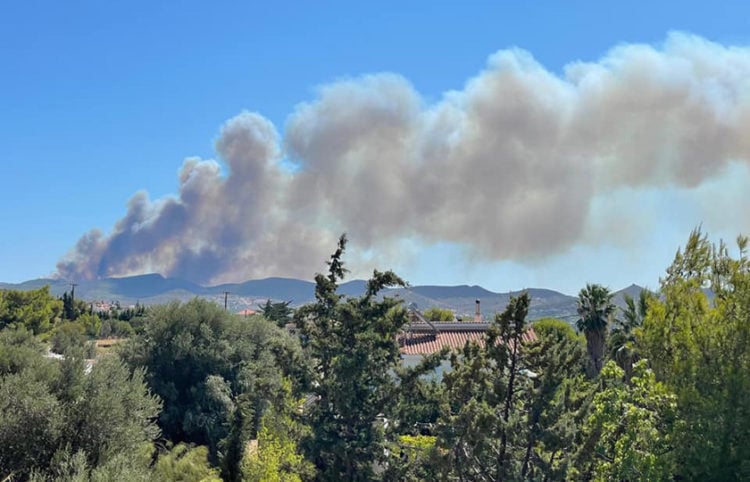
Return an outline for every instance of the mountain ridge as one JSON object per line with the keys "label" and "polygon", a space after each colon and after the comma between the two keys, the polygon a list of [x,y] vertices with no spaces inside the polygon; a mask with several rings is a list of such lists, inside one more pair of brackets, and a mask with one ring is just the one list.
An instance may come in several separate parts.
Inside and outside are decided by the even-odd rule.
{"label": "mountain ridge", "polygon": [[[123,306],[139,303],[148,305],[165,303],[174,300],[186,301],[197,296],[213,300],[222,305],[226,291],[229,310],[238,311],[249,308],[256,309],[268,299],[279,301],[290,301],[294,307],[314,300],[315,283],[311,281],[281,277],[271,277],[239,283],[227,283],[211,286],[204,286],[182,279],[166,277],[156,273],[141,275],[85,281],[76,284],[76,297],[90,301],[117,301]],[[511,297],[528,290],[532,298],[529,314],[530,320],[546,317],[560,318],[572,323],[576,318],[576,297],[550,289],[536,288],[506,292],[494,292],[478,285],[419,285],[384,290],[381,296],[398,296],[408,305],[412,305],[422,310],[435,306],[453,310],[458,316],[473,317],[476,300],[480,299],[480,308],[484,319],[490,319],[495,313],[503,310]],[[41,278],[18,283],[0,283],[0,289],[14,289],[29,290],[48,285],[52,294],[58,296],[71,289],[72,284],[66,280],[46,278]],[[365,292],[367,281],[356,279],[340,283],[339,293],[345,296],[358,296]],[[620,306],[624,293],[636,297],[642,288],[635,284],[614,292],[613,300]]]}

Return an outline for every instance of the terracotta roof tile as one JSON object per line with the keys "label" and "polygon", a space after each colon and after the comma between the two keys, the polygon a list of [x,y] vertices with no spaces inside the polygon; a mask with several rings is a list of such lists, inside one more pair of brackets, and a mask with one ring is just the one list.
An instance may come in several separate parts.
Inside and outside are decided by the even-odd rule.
{"label": "terracotta roof tile", "polygon": [[[425,355],[435,353],[439,351],[444,347],[448,347],[452,350],[459,350],[463,348],[468,341],[477,342],[480,346],[484,346],[484,336],[487,329],[470,329],[462,330],[451,327],[450,331],[447,330],[443,331],[437,326],[438,333],[421,331],[419,332],[404,332],[398,338],[401,353],[405,355]],[[522,337],[523,342],[526,343],[536,340],[536,333],[530,328]]]}

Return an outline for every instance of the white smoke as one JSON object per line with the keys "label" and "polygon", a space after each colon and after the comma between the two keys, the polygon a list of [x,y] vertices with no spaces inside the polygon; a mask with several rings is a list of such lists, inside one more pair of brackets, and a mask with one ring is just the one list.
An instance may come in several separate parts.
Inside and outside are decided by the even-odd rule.
{"label": "white smoke", "polygon": [[[485,69],[458,91],[447,92],[439,102],[428,106],[406,79],[394,74],[371,75],[326,85],[312,102],[301,104],[289,117],[282,137],[268,120],[256,113],[242,113],[224,124],[215,148],[227,172],[213,160],[187,159],[179,173],[179,195],[153,202],[142,192],[130,199],[127,213],[107,236],[95,230],[84,236],[57,267],[64,278],[93,278],[155,271],[200,282],[213,282],[276,275],[309,277],[332,250],[336,236],[346,230],[356,251],[369,258],[397,252],[404,239],[428,243],[445,241],[462,245],[475,257],[528,260],[561,253],[606,228],[606,216],[592,208],[594,201],[615,190],[674,186],[693,190],[725,170],[733,162],[750,162],[750,48],[719,45],[688,34],[670,34],[663,46],[620,45],[595,63],[570,63],[561,76],[548,71],[523,50],[503,50],[491,56]],[[297,169],[282,169],[282,160],[297,164]]]}

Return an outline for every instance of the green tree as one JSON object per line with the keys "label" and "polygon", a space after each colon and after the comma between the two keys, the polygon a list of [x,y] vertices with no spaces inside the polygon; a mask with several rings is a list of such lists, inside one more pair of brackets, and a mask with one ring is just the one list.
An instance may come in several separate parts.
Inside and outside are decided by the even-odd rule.
{"label": "green tree", "polygon": [[574,460],[575,451],[580,441],[580,427],[588,413],[590,400],[593,389],[585,376],[587,358],[585,340],[565,321],[554,319],[542,319],[533,323],[536,339],[526,344],[524,362],[534,379],[525,398],[526,421],[529,431],[521,474],[525,479],[560,480],[564,478]]}
{"label": "green tree", "polygon": [[61,438],[66,427],[64,420],[64,408],[45,383],[37,380],[29,369],[22,372],[3,376],[0,380],[0,477],[22,478],[37,468],[45,468],[60,445]]}
{"label": "green tree", "polygon": [[431,307],[424,311],[423,315],[426,320],[435,321],[453,321],[455,318],[453,311],[447,309],[436,307]]}
{"label": "green tree", "polygon": [[[149,309],[145,317],[142,332],[120,347],[122,355],[132,368],[143,367],[149,370],[146,379],[150,388],[163,399],[164,404],[158,423],[167,438],[177,443],[182,442],[208,446],[212,464],[218,465],[226,454],[227,440],[238,420],[244,420],[248,426],[238,434],[244,439],[256,436],[264,411],[282,395],[282,381],[287,376],[302,379],[307,370],[306,363],[297,340],[262,317],[241,318],[206,300],[196,299],[183,304],[177,302]],[[240,469],[238,456],[233,466],[227,467],[224,476],[233,479]],[[248,440],[235,440],[235,446],[241,446]],[[237,411],[240,407],[248,415],[241,417]]]}
{"label": "green tree", "polygon": [[96,466],[90,465],[86,453],[82,451],[72,453],[67,450],[59,450],[53,457],[48,471],[34,471],[30,478],[31,482],[53,480],[60,482],[113,482],[117,481],[148,482],[153,480],[153,473],[149,467],[151,460],[151,444],[142,444],[136,451],[116,454],[101,464]]}
{"label": "green tree", "polygon": [[72,350],[84,350],[88,341],[86,334],[86,330],[83,324],[77,322],[65,321],[56,325],[51,338],[51,348],[54,352],[65,355]]}
{"label": "green tree", "polygon": [[218,470],[211,466],[208,459],[208,449],[204,446],[193,446],[180,443],[172,447],[167,451],[159,455],[154,466],[153,475],[154,479],[161,482],[220,482]]}
{"label": "green tree", "polygon": [[[148,392],[143,380],[143,370],[132,373],[115,357],[103,358],[86,376],[82,358],[74,352],[68,353],[63,361],[45,358],[33,339],[29,340],[26,333],[20,329],[12,331],[6,329],[0,335],[0,354],[11,354],[2,363],[3,372],[0,376],[0,480],[11,475],[13,480],[25,480],[32,476],[40,479],[71,480],[138,480],[136,473],[145,474],[149,461],[145,460],[139,469],[131,460],[144,444],[149,445],[158,434],[155,422],[159,409],[159,401]],[[111,474],[129,475],[123,479]],[[129,460],[123,460],[123,454],[128,454]]]}
{"label": "green tree", "polygon": [[29,331],[23,326],[0,330],[0,376],[20,373],[26,370],[31,370],[38,379],[50,380],[56,376],[55,366],[49,359],[45,359],[42,355],[46,350],[46,346],[42,343]]}
{"label": "green tree", "polygon": [[75,299],[73,293],[69,294],[66,290],[61,298],[62,304],[62,318],[71,321],[75,321],[83,314],[89,312],[89,307],[85,301],[79,299]]}
{"label": "green tree", "polygon": [[679,477],[689,480],[745,480],[750,478],[750,353],[750,262],[747,257],[748,238],[738,237],[738,256],[732,257],[724,244],[713,245],[699,229],[691,233],[684,248],[678,251],[661,284],[662,298],[651,302],[642,328],[636,331],[636,347],[649,361],[658,379],[676,394],[678,419],[673,440]]}
{"label": "green tree", "polygon": [[145,441],[151,441],[159,437],[160,431],[155,421],[161,407],[161,401],[149,392],[145,383],[145,369],[138,369],[131,373],[127,366],[116,357],[108,356],[98,361],[84,379],[80,398],[71,401],[70,410],[67,411],[67,425],[76,429],[66,433],[65,440],[75,451],[81,450],[85,452],[91,465],[98,466],[119,453],[132,451]]}
{"label": "green tree", "polygon": [[497,315],[482,345],[469,343],[461,353],[452,357],[453,371],[445,374],[446,404],[439,425],[437,444],[439,450],[447,455],[442,462],[443,472],[440,478],[451,480],[563,480],[571,462],[578,435],[575,426],[583,417],[588,390],[583,375],[585,352],[582,340],[567,324],[558,320],[544,320],[535,324],[536,339],[528,341],[529,333],[525,320],[530,300],[527,293],[512,299],[504,312]]}
{"label": "green tree", "polygon": [[292,394],[290,382],[286,382],[284,386],[285,392],[284,400],[279,404],[270,408],[263,416],[257,439],[243,450],[243,456],[241,467],[242,480],[249,482],[294,482],[309,479],[314,473],[314,468],[311,463],[304,458],[299,448],[299,443],[303,436],[309,433],[309,428],[298,421],[299,403],[295,402]]}
{"label": "green tree", "polygon": [[318,469],[318,480],[369,480],[376,477],[374,469],[386,463],[386,450],[397,438],[388,427],[397,406],[397,378],[394,371],[400,366],[400,355],[396,337],[407,320],[407,314],[398,300],[387,297],[380,300],[376,296],[382,289],[392,286],[405,286],[404,281],[391,272],[374,272],[362,297],[344,299],[337,291],[338,283],[343,279],[345,270],[342,258],[346,244],[346,236],[341,236],[336,252],[330,257],[328,275],[316,274],[315,303],[298,309],[295,318],[308,351],[314,361],[313,382],[311,390],[314,402],[307,413],[306,419],[313,431],[304,443],[305,452]]}
{"label": "green tree", "polygon": [[82,326],[87,337],[91,338],[95,338],[99,337],[102,323],[100,319],[97,315],[88,313],[83,313],[77,318],[76,323],[78,323]]}
{"label": "green tree", "polygon": [[627,307],[621,308],[622,316],[615,320],[607,341],[608,346],[609,358],[615,360],[621,368],[625,370],[626,376],[630,376],[633,364],[637,361],[638,355],[635,348],[636,336],[636,330],[641,327],[648,311],[649,301],[657,298],[656,294],[646,289],[641,290],[637,300],[625,293],[624,298]]}
{"label": "green tree", "polygon": [[0,329],[10,325],[23,326],[30,330],[35,334],[45,333],[51,329],[56,319],[60,316],[62,309],[62,302],[52,297],[49,291],[49,286],[45,286],[36,290],[23,291],[17,290],[0,290],[0,325]]}
{"label": "green tree", "polygon": [[582,446],[583,464],[569,475],[576,479],[607,481],[611,480],[628,481],[642,480],[651,481],[672,480],[675,472],[674,455],[672,451],[672,426],[675,422],[676,398],[663,384],[657,381],[652,371],[648,369],[646,360],[641,360],[634,365],[632,378],[626,384],[624,371],[611,360],[606,364],[601,373],[599,390],[594,398],[593,410],[584,427],[586,441]]}
{"label": "green tree", "polygon": [[435,442],[434,429],[439,420],[444,396],[444,391],[435,371],[448,357],[449,349],[445,347],[442,351],[424,356],[416,366],[411,367],[407,366],[395,367],[394,372],[398,380],[397,402],[392,417],[388,422],[399,436],[387,449],[391,455],[381,476],[385,480],[414,481],[429,480],[436,480],[441,472],[441,462]]}
{"label": "green tree", "polygon": [[260,307],[262,316],[268,320],[274,322],[278,327],[283,327],[288,323],[292,321],[293,309],[290,307],[291,301],[280,302],[272,303],[269,298],[266,303]]}
{"label": "green tree", "polygon": [[587,350],[591,361],[589,372],[592,376],[599,373],[604,363],[605,347],[609,324],[612,320],[616,307],[612,302],[613,294],[604,286],[596,284],[587,284],[587,286],[578,293],[577,310],[579,317],[577,324],[577,329],[585,335],[587,343]]}
{"label": "green tree", "polygon": [[443,376],[448,402],[440,421],[437,445],[448,454],[447,465],[452,475],[461,480],[506,480],[520,477],[523,451],[529,430],[519,415],[522,401],[518,394],[527,390],[532,381],[527,375],[522,360],[522,339],[527,330],[525,321],[530,301],[528,294],[524,293],[518,298],[512,297],[505,311],[497,315],[486,336],[484,347],[474,343],[467,344],[461,354],[453,354],[451,358],[452,371]]}

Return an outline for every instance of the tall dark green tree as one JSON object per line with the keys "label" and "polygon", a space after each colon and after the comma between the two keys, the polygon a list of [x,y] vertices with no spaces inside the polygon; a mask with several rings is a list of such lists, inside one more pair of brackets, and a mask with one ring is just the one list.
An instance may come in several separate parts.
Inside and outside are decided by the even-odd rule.
{"label": "tall dark green tree", "polygon": [[[454,354],[451,359],[453,370],[444,376],[447,400],[439,425],[437,446],[446,454],[445,467],[449,479],[489,481],[502,480],[522,480],[530,474],[532,464],[531,455],[540,434],[534,428],[541,414],[531,401],[535,379],[540,375],[532,372],[526,362],[524,340],[528,330],[525,322],[530,302],[528,293],[511,299],[505,311],[497,315],[484,340],[484,346],[469,342],[460,354]],[[537,414],[529,416],[532,410]]]}
{"label": "tall dark green tree", "polygon": [[398,385],[395,373],[400,364],[400,354],[396,336],[407,321],[407,314],[398,300],[387,297],[378,300],[377,294],[384,288],[394,286],[405,286],[405,282],[391,272],[375,272],[367,284],[366,293],[361,297],[344,299],[337,291],[338,284],[345,276],[343,257],[347,237],[341,236],[337,249],[328,262],[328,275],[316,274],[315,303],[298,309],[295,318],[308,351],[314,361],[314,381],[311,392],[313,402],[306,418],[313,431],[304,442],[306,454],[317,468],[319,480],[370,480],[376,478],[376,468],[386,465],[386,448],[396,440],[390,428],[396,410]]}
{"label": "tall dark green tree", "polygon": [[73,294],[66,291],[63,294],[61,298],[63,305],[62,317],[67,320],[71,321],[75,321],[81,314],[86,313],[89,309],[89,307],[85,301],[75,298]]}
{"label": "tall dark green tree", "polygon": [[579,293],[577,303],[577,310],[579,317],[577,324],[577,329],[585,335],[587,343],[587,349],[590,359],[589,373],[593,376],[600,372],[605,358],[605,347],[609,325],[617,308],[612,302],[613,295],[606,287],[596,284],[588,284]]}
{"label": "tall dark green tree", "polygon": [[283,327],[292,320],[293,310],[290,306],[291,301],[275,302],[275,303],[268,299],[265,304],[260,306],[262,316],[268,320],[272,321],[280,327]]}
{"label": "tall dark green tree", "polygon": [[525,480],[563,480],[574,461],[576,448],[581,440],[580,427],[587,416],[593,387],[586,379],[585,372],[587,359],[584,339],[568,323],[553,319],[544,319],[533,324],[536,339],[526,344],[525,364],[534,375],[533,381],[525,398],[526,419],[529,431],[521,475]]}
{"label": "tall dark green tree", "polygon": [[452,357],[453,370],[444,376],[446,400],[438,425],[438,452],[446,455],[436,464],[443,469],[439,474],[442,480],[492,481],[507,480],[564,480],[575,459],[576,448],[581,439],[578,428],[585,420],[591,389],[584,372],[586,357],[584,342],[569,325],[559,320],[544,320],[535,325],[533,331],[524,323],[530,301],[528,295],[512,298],[506,310],[497,316],[482,345],[473,343],[467,345],[462,352]]}

